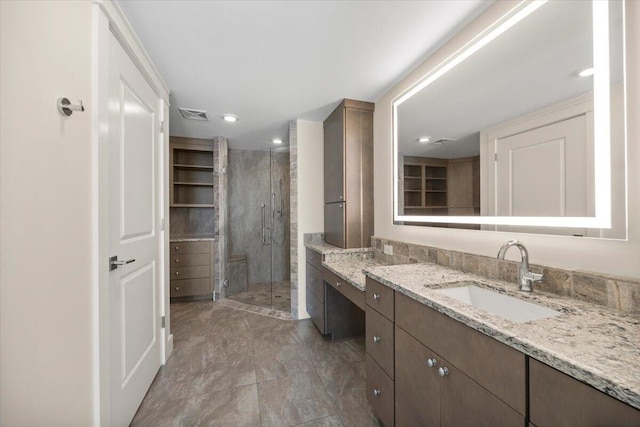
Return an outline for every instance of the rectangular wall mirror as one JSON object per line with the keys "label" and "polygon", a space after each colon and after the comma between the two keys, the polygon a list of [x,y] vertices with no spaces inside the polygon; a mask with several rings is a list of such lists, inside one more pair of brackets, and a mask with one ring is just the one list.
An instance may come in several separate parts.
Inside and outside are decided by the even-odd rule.
{"label": "rectangular wall mirror", "polygon": [[394,187],[394,223],[401,224],[612,238],[626,238],[626,161],[624,79],[624,1],[543,1],[523,2],[493,24],[393,101]]}

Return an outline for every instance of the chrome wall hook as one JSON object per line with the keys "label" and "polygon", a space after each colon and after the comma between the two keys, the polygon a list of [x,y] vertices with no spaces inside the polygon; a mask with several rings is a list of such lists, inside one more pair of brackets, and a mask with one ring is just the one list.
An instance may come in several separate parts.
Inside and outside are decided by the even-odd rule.
{"label": "chrome wall hook", "polygon": [[68,98],[64,97],[60,97],[57,101],[57,105],[58,109],[62,115],[67,116],[71,116],[74,111],[80,111],[82,112],[86,110],[83,105],[81,100],[78,101],[78,105],[72,104],[71,103]]}

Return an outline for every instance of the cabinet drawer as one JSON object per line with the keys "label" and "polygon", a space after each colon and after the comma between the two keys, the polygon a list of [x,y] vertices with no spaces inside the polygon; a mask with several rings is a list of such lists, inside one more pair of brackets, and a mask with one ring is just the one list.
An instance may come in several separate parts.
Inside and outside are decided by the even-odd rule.
{"label": "cabinet drawer", "polygon": [[370,355],[366,355],[366,381],[367,387],[366,391],[368,400],[375,414],[382,422],[385,427],[394,427],[394,384],[392,379],[388,376],[385,373]]}
{"label": "cabinet drawer", "polygon": [[439,354],[445,355],[451,364],[523,415],[526,413],[525,355],[503,344],[396,291],[395,296],[395,323],[423,344]]}
{"label": "cabinet drawer", "polygon": [[170,268],[170,275],[172,280],[179,279],[204,278],[210,278],[210,268],[209,264],[204,266],[178,267]]}
{"label": "cabinet drawer", "polygon": [[394,377],[394,334],[393,323],[374,310],[368,310],[365,312],[366,318],[366,350],[368,354],[372,356],[384,371],[392,378]]}
{"label": "cabinet drawer", "polygon": [[368,277],[366,279],[366,304],[376,310],[388,319],[392,321],[394,320],[394,292],[391,288],[387,287],[376,281]]}
{"label": "cabinet drawer", "polygon": [[171,263],[171,267],[195,266],[210,265],[211,261],[210,253],[194,253],[192,254],[174,254],[170,256]]}
{"label": "cabinet drawer", "polygon": [[178,254],[201,253],[210,253],[211,242],[207,241],[198,241],[196,242],[174,242],[170,243],[170,254]]}
{"label": "cabinet drawer", "polygon": [[212,294],[212,289],[211,280],[208,278],[200,278],[196,279],[190,279],[172,280],[170,284],[170,295],[172,298],[179,297],[203,295]]}
{"label": "cabinet drawer", "polygon": [[323,280],[328,283],[339,292],[361,309],[365,311],[365,292],[361,291],[344,280],[329,270],[325,268],[323,270]]}
{"label": "cabinet drawer", "polygon": [[326,334],[325,315],[324,305],[310,290],[307,286],[306,305],[306,309],[313,322],[321,334]]}
{"label": "cabinet drawer", "polygon": [[532,423],[539,427],[556,426],[614,426],[618,427],[635,426],[640,426],[640,411],[536,360],[529,358],[530,418]]}
{"label": "cabinet drawer", "polygon": [[323,275],[321,270],[319,270],[309,263],[306,263],[306,283],[307,287],[314,295],[314,296],[320,300],[320,302],[324,303],[324,296]]}
{"label": "cabinet drawer", "polygon": [[308,248],[306,250],[306,261],[319,270],[322,271],[322,267],[323,255],[316,252]]}

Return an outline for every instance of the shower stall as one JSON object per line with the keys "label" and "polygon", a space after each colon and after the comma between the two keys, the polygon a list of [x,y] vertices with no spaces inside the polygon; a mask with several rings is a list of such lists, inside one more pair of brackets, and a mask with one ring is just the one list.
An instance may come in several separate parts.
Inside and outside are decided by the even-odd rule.
{"label": "shower stall", "polygon": [[265,151],[242,150],[230,149],[228,164],[228,210],[229,254],[227,266],[227,283],[225,289],[225,296],[236,301],[290,313],[291,302],[290,271],[290,187],[289,148],[284,147]]}

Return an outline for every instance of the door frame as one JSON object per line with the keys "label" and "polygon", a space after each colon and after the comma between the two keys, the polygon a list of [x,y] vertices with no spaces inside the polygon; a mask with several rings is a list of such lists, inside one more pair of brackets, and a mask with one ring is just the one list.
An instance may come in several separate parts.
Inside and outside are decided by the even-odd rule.
{"label": "door frame", "polygon": [[109,226],[108,174],[109,166],[108,146],[109,134],[108,87],[110,33],[114,34],[157,96],[159,123],[157,131],[160,155],[156,158],[159,181],[155,217],[157,222],[159,241],[157,251],[157,258],[160,264],[159,268],[158,293],[162,302],[158,310],[159,315],[165,317],[166,321],[160,345],[161,351],[161,363],[165,364],[173,349],[173,337],[170,333],[168,271],[169,228],[168,224],[169,212],[168,202],[169,198],[168,171],[169,139],[168,124],[169,90],[116,2],[112,0],[93,0],[92,9],[91,58],[93,107],[90,112],[93,124],[91,141],[92,145],[93,228],[93,314],[92,318],[93,340],[93,365],[94,425],[111,426],[110,363],[109,258],[108,232]]}

